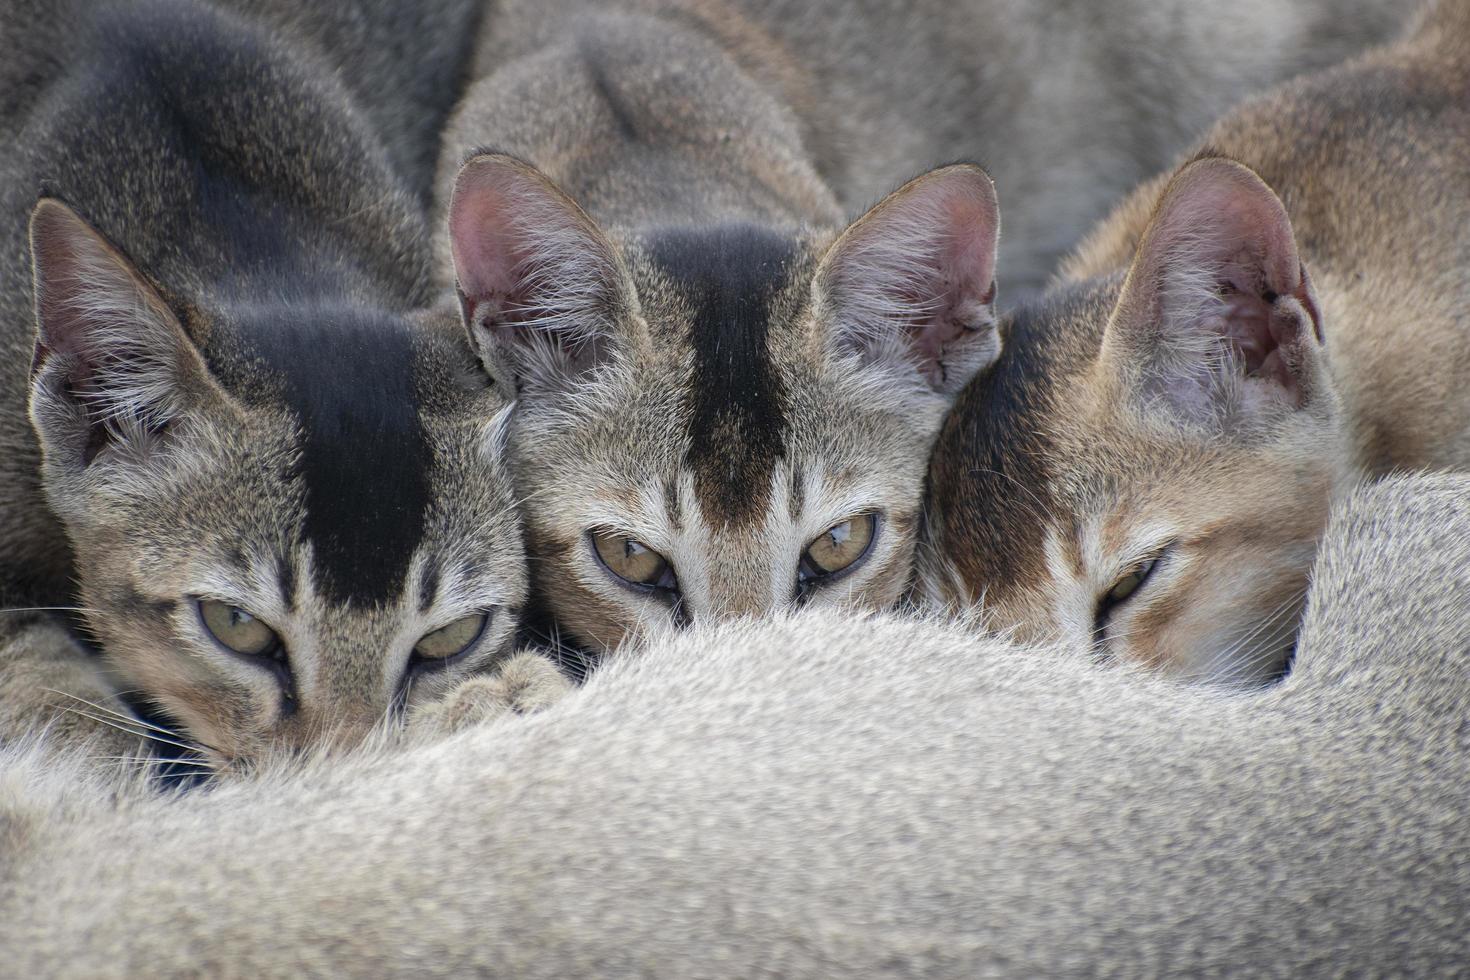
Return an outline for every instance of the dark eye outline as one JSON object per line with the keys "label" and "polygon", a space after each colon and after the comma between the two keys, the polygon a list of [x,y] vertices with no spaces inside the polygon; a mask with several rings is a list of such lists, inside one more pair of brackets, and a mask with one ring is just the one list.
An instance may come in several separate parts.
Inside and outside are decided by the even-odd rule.
{"label": "dark eye outline", "polygon": [[[638,594],[662,596],[672,602],[677,602],[680,595],[680,590],[672,563],[666,556],[645,544],[631,534],[608,528],[593,528],[586,531],[587,546],[595,561],[616,583]],[[595,534],[628,538],[663,560],[665,566],[658,583],[637,582],[626,578],[611,568],[603,558],[596,544]]]}
{"label": "dark eye outline", "polygon": [[[244,607],[228,600],[202,596],[191,597],[199,627],[214,644],[232,656],[252,662],[279,663],[284,664],[286,660],[285,646],[278,631]],[[225,643],[210,627],[203,611],[203,604],[211,602],[237,609],[259,622],[272,634],[273,640],[271,645],[258,652],[250,652],[238,650]]]}
{"label": "dark eye outline", "polygon": [[274,638],[273,644],[261,652],[252,654],[235,650],[224,643],[209,626],[204,616],[202,604],[206,602],[217,602],[243,611],[255,618],[259,619],[242,606],[229,600],[203,596],[191,596],[191,601],[199,627],[216,646],[230,656],[270,671],[280,687],[282,716],[289,716],[296,711],[296,692],[293,673],[287,650],[279,631],[260,620],[272,634]]}
{"label": "dark eye outline", "polygon": [[[480,647],[494,619],[497,608],[493,607],[474,613],[468,613],[449,622],[435,630],[431,630],[421,635],[410,652],[409,669],[422,673],[437,672],[467,659]],[[441,629],[445,629],[472,615],[478,615],[482,618],[477,632],[459,651],[446,657],[439,658],[427,657],[418,653],[417,646],[426,637]]]}
{"label": "dark eye outline", "polygon": [[[1094,619],[1094,636],[1101,640],[1114,611],[1139,595],[1168,556],[1173,546],[1172,542],[1160,549],[1151,556],[1138,561],[1125,574],[1115,581],[1098,599]],[[1136,575],[1137,581],[1119,597],[1118,590]]]}
{"label": "dark eye outline", "polygon": [[[855,514],[835,523],[811,541],[804,547],[798,567],[797,582],[797,599],[805,598],[816,587],[829,585],[851,574],[863,565],[873,552],[883,527],[882,514],[876,511]],[[830,533],[832,528],[866,517],[872,521],[872,531],[863,552],[847,565],[840,569],[829,572],[819,569],[809,557],[811,546],[824,535]]]}

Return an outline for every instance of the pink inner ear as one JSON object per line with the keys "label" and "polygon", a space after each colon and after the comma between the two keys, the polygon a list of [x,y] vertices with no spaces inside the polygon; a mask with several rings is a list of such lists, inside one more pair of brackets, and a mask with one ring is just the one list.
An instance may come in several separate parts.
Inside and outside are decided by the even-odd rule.
{"label": "pink inner ear", "polygon": [[995,293],[995,259],[999,217],[992,198],[978,196],[964,188],[942,188],[936,206],[942,219],[934,230],[936,271],[930,296],[914,298],[936,304],[931,314],[918,316],[908,327],[912,349],[917,353],[925,379],[935,386],[944,381],[944,350],[989,320]]}
{"label": "pink inner ear", "polygon": [[[1271,303],[1275,300],[1255,296],[1248,292],[1238,290],[1226,299],[1222,332],[1232,343],[1248,374],[1274,375],[1278,369],[1284,369],[1278,351],[1282,338],[1273,334],[1271,327]],[[1288,379],[1281,377],[1283,383]]]}
{"label": "pink inner ear", "polygon": [[36,277],[36,295],[39,333],[31,370],[36,371],[52,351],[72,357],[69,375],[73,385],[81,389],[90,388],[102,362],[117,363],[127,358],[128,351],[120,346],[116,326],[119,321],[132,328],[136,338],[160,339],[149,330],[148,320],[133,311],[160,301],[123,255],[66,206],[50,199],[38,203],[32,217],[31,240]]}
{"label": "pink inner ear", "polygon": [[946,350],[993,323],[995,257],[1000,217],[990,179],[979,168],[959,166],[924,175],[892,194],[849,231],[833,253],[833,282],[845,315],[856,325],[844,342],[859,346],[880,344],[884,334],[899,328],[926,378],[936,386],[944,380]]}
{"label": "pink inner ear", "polygon": [[[34,265],[36,270],[37,306],[39,332],[37,362],[41,360],[42,350],[67,352],[79,357],[78,371],[86,372],[88,360],[83,330],[84,320],[80,314],[79,285],[99,278],[86,272],[88,265],[106,271],[106,250],[94,232],[64,206],[44,201],[37,209],[32,220],[31,235]],[[95,258],[89,263],[83,259],[83,250],[92,252]]]}
{"label": "pink inner ear", "polygon": [[465,299],[467,315],[473,315],[475,308],[487,302],[502,306],[516,289],[518,272],[527,254],[523,237],[514,225],[512,197],[507,191],[505,169],[482,161],[471,161],[460,174],[451,199],[449,222],[453,259],[460,290]]}
{"label": "pink inner ear", "polygon": [[[1110,323],[1104,347],[1129,365],[1142,365],[1141,382],[1187,413],[1217,417],[1222,404],[1231,409],[1306,401],[1306,374],[1313,338],[1321,339],[1321,318],[1305,267],[1301,264],[1288,214],[1272,190],[1246,166],[1224,158],[1206,158],[1187,165],[1168,186],[1136,255]],[[1231,367],[1248,382],[1243,386],[1217,383],[1219,367]],[[1222,340],[1234,356],[1223,364],[1218,360]]]}
{"label": "pink inner ear", "polygon": [[1302,268],[1289,218],[1276,195],[1251,170],[1225,159],[1206,159],[1189,165],[1171,185],[1141,247],[1143,261],[1157,273],[1161,262],[1209,271],[1240,294],[1260,298],[1297,294],[1302,289]]}

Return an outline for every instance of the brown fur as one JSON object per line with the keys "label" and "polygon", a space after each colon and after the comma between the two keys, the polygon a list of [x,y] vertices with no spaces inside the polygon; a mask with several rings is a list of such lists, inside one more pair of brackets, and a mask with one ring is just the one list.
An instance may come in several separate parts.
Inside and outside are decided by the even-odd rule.
{"label": "brown fur", "polygon": [[[1408,39],[1250,102],[1213,128],[1191,158],[1204,161],[1146,182],[1077,250],[1048,296],[1006,323],[1008,349],[992,371],[963,392],[941,435],[931,468],[930,512],[935,549],[924,562],[931,593],[954,602],[983,604],[994,622],[1033,635],[1059,635],[1098,651],[1201,677],[1235,681],[1269,676],[1281,668],[1330,500],[1353,482],[1404,468],[1470,468],[1470,292],[1463,274],[1470,248],[1470,16],[1457,1],[1440,5]],[[1160,311],[1136,305],[1157,292],[1148,244],[1163,232],[1164,208],[1221,157],[1244,162],[1280,196],[1308,275],[1292,297],[1242,298],[1287,323],[1314,321],[1324,340],[1279,348],[1297,408],[1250,411],[1240,407],[1271,384],[1251,376],[1231,384],[1238,403],[1209,417],[1169,407],[1143,364],[1171,328]],[[1150,593],[1117,609],[1105,636],[1094,635],[1099,598],[1151,549],[1171,541],[1172,557]],[[1084,575],[1063,571],[1057,559],[1070,551],[1083,556]],[[1230,268],[1247,269],[1255,252],[1241,252]]]}

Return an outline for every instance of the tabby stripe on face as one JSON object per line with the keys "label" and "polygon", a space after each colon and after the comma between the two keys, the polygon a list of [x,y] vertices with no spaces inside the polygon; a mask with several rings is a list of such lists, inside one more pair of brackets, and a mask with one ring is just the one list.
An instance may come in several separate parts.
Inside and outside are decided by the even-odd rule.
{"label": "tabby stripe on face", "polygon": [[686,229],[661,231],[649,239],[649,253],[685,299],[690,315],[689,340],[693,354],[693,372],[683,397],[690,428],[684,463],[694,474],[695,491],[705,516],[713,524],[743,526],[761,519],[767,507],[773,469],[784,454],[788,392],[770,357],[768,328],[773,305],[786,286],[796,248],[789,239],[754,226],[732,225],[700,230]]}
{"label": "tabby stripe on face", "polygon": [[386,314],[353,309],[295,309],[262,316],[243,332],[266,367],[278,380],[286,405],[298,419],[301,431],[301,457],[297,473],[305,488],[305,536],[312,546],[315,588],[331,602],[364,606],[391,601],[401,594],[413,554],[421,540],[430,499],[428,468],[431,456],[420,419],[414,376],[415,354],[410,326]]}

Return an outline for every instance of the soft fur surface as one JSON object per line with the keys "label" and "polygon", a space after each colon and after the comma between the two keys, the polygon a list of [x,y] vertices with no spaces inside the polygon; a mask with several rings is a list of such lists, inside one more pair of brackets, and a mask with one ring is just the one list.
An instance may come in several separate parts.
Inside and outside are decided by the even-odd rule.
{"label": "soft fur surface", "polygon": [[[992,623],[1029,639],[1069,638],[1104,655],[1168,667],[1183,676],[1239,685],[1277,676],[1288,655],[1314,555],[1332,499],[1361,480],[1408,470],[1470,471],[1470,291],[1464,273],[1470,236],[1470,2],[1451,0],[1434,6],[1403,39],[1249,101],[1218,122],[1168,181],[1147,183],[1079,249],[1054,290],[1003,320],[1004,349],[996,362],[960,393],[931,454],[922,566],[930,594],[965,605],[983,602]],[[1124,603],[1109,599],[1116,586],[1145,564],[1159,572]]]}
{"label": "soft fur surface", "polygon": [[546,713],[498,720],[433,745],[177,799],[89,788],[64,769],[41,770],[13,752],[0,785],[0,942],[9,972],[91,975],[397,975],[932,976],[1192,973],[1448,973],[1470,958],[1470,728],[1470,479],[1440,476],[1392,479],[1360,491],[1333,515],[1310,599],[1296,670],[1265,694],[1225,696],[968,634],[959,627],[820,616],[691,632],[610,666]]}
{"label": "soft fur surface", "polygon": [[1006,305],[1038,292],[1062,255],[1124,192],[1169,162],[1203,127],[1255,90],[1332,64],[1399,31],[1418,0],[1253,0],[1233,5],[1227,17],[1212,2],[1127,0],[1086,3],[1019,3],[1012,0],[912,0],[903,4],[811,0],[502,0],[487,9],[476,50],[468,98],[448,131],[441,165],[452,170],[467,149],[486,146],[514,153],[544,169],[601,221],[678,223],[797,216],[805,220],[859,213],[908,174],[962,158],[984,163],[996,182],[1007,229],[999,259],[1000,296]]}

